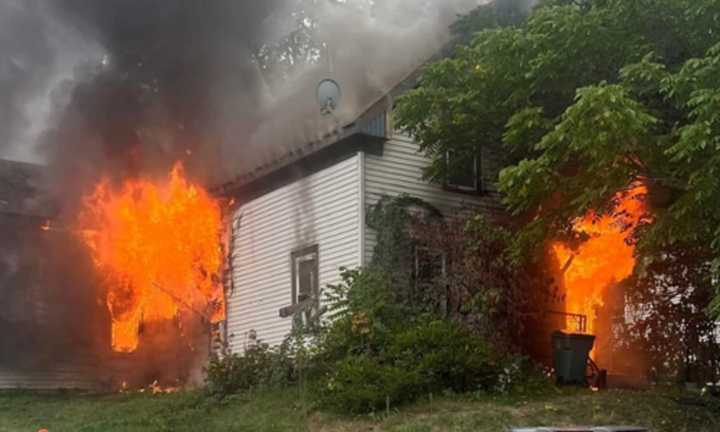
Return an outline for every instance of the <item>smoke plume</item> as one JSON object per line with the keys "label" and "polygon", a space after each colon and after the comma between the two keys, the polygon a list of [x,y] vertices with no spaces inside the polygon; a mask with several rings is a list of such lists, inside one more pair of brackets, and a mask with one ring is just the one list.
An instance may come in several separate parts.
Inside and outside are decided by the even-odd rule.
{"label": "smoke plume", "polygon": [[[119,178],[165,169],[176,160],[184,160],[191,172],[215,184],[334,129],[336,121],[347,122],[362,108],[442,46],[447,39],[447,28],[457,15],[477,6],[480,0],[386,0],[370,2],[365,0],[176,1],[150,2],[139,0],[60,0],[53,2],[1,0],[0,15],[5,21],[0,32],[0,46],[8,55],[0,61],[0,154],[43,161],[51,166],[54,182],[64,193],[79,192],[101,173]],[[316,82],[329,75],[341,83],[345,97],[337,120],[322,118],[313,96]],[[263,63],[262,52],[275,54]]]}

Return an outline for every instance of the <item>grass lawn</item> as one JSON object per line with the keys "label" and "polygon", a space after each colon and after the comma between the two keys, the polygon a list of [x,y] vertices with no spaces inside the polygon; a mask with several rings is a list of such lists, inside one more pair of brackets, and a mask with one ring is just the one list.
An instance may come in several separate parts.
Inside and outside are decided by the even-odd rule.
{"label": "grass lawn", "polygon": [[37,394],[20,392],[0,393],[0,432],[17,431],[36,431],[45,427],[51,432],[74,431],[314,431],[393,431],[397,432],[502,431],[509,426],[627,424],[642,425],[654,432],[686,432],[720,431],[720,404],[710,401],[714,406],[700,406],[698,398],[686,399],[678,393],[665,391],[637,392],[613,390],[596,393],[580,389],[564,389],[542,395],[506,398],[483,397],[473,400],[463,397],[436,398],[432,404],[428,401],[393,412],[388,416],[350,418],[312,411],[307,416],[298,389],[284,391],[266,392],[251,396],[235,396],[219,402],[194,392],[155,396],[146,394],[86,395],[74,393],[56,394]]}

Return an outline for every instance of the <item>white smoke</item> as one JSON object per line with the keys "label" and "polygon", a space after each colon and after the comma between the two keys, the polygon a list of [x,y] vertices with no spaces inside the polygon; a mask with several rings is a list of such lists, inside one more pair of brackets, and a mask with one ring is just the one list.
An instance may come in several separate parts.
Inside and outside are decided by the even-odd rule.
{"label": "white smoke", "polygon": [[61,87],[62,83],[71,78],[76,67],[102,58],[102,50],[98,43],[57,20],[46,2],[34,0],[0,0],[0,97],[0,158],[34,162],[43,162],[35,147],[42,132],[46,128],[53,109],[51,94]]}
{"label": "white smoke", "polygon": [[[327,1],[316,3],[313,15],[317,23],[316,37],[325,44],[320,62],[297,69],[280,85],[263,92],[260,105],[263,121],[249,143],[253,154],[261,154],[263,159],[272,159],[290,147],[316,140],[343,124],[352,121],[360,112],[442,48],[449,40],[449,27],[457,17],[488,1],[468,0],[387,0],[383,1],[347,0],[339,4]],[[323,117],[315,100],[316,84],[323,78],[333,78],[342,86],[343,98],[336,118]],[[276,34],[282,34],[283,29],[293,29],[289,11],[280,9],[271,18]]]}

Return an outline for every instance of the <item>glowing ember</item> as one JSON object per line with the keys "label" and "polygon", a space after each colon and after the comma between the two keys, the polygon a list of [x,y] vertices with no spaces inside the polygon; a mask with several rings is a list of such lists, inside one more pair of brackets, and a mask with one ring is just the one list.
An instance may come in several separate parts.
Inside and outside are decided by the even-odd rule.
{"label": "glowing ember", "polygon": [[[610,288],[632,274],[635,265],[634,246],[626,241],[633,227],[637,226],[644,214],[644,205],[639,196],[646,194],[646,187],[637,186],[616,196],[617,204],[612,215],[598,216],[591,212],[574,223],[574,229],[589,236],[588,240],[584,242],[575,250],[560,242],[554,242],[551,246],[561,266],[559,279],[564,287],[565,295],[565,313],[585,316],[587,320],[585,332],[603,338],[605,329],[600,329],[598,325],[598,309],[604,306]],[[579,331],[577,318],[568,316],[565,330],[575,332]]]}
{"label": "glowing ember", "polygon": [[180,387],[163,387],[159,385],[157,381],[155,381],[149,386],[149,390],[153,393],[151,394],[165,394],[176,393],[180,391]]}
{"label": "glowing ember", "polygon": [[205,190],[186,181],[181,164],[176,164],[168,178],[162,181],[153,181],[146,179],[128,180],[119,188],[114,188],[106,181],[99,183],[87,199],[79,220],[85,242],[91,249],[95,264],[103,277],[107,295],[106,301],[112,320],[112,349],[121,352],[132,352],[138,348],[141,323],[173,319],[183,307],[201,313],[213,322],[223,320],[224,308],[223,290],[218,275],[222,260],[220,244],[221,212],[219,205]]}

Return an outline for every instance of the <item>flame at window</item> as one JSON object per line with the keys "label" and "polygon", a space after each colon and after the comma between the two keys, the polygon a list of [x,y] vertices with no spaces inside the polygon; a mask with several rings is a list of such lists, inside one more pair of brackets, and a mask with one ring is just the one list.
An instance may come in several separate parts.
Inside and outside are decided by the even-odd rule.
{"label": "flame at window", "polygon": [[222,221],[220,206],[206,191],[185,179],[182,166],[177,163],[167,178],[159,181],[144,179],[127,180],[119,187],[112,187],[108,181],[99,182],[91,195],[86,197],[79,221],[85,243],[89,248],[106,290],[106,301],[112,321],[112,348],[119,352],[133,352],[138,348],[140,331],[143,322],[169,320],[176,317],[180,309],[185,308],[214,322],[224,319],[224,301],[222,285],[219,275],[223,256],[220,241]]}

